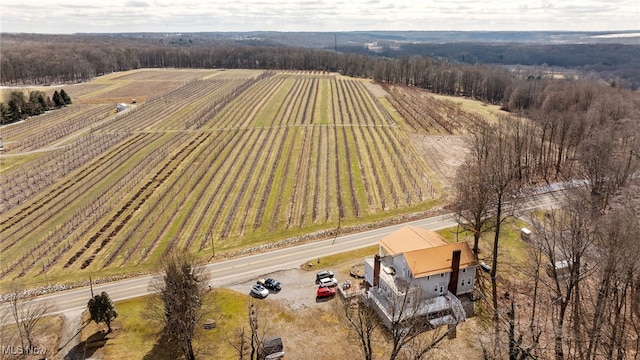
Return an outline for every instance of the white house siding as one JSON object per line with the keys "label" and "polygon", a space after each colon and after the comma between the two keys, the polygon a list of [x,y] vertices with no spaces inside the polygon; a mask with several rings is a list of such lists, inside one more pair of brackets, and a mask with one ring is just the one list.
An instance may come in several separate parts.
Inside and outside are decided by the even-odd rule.
{"label": "white house siding", "polygon": [[460,269],[458,276],[458,286],[456,295],[460,295],[469,293],[473,292],[474,288],[474,284],[476,272],[476,265],[465,269]]}
{"label": "white house siding", "polygon": [[[420,287],[422,293],[425,298],[430,298],[442,295],[447,292],[448,286],[451,276],[451,271],[440,274],[436,274],[415,279],[406,276],[410,271],[405,259],[401,254],[393,257],[392,263],[396,272],[396,277],[405,278],[410,282]],[[460,269],[458,279],[458,286],[456,295],[460,295],[470,293],[474,290],[474,284],[476,272],[476,266]],[[374,258],[365,258],[365,279],[369,284],[373,285],[373,276]],[[384,271],[381,265],[381,273]]]}
{"label": "white house siding", "polygon": [[420,286],[424,294],[428,297],[434,297],[442,295],[446,293],[448,286],[450,277],[450,273],[444,273],[423,277],[418,279],[418,283]]}
{"label": "white house siding", "polygon": [[364,269],[364,277],[366,282],[372,286],[373,286],[373,273],[374,261],[375,261],[373,257],[367,257],[369,258],[365,258]]}

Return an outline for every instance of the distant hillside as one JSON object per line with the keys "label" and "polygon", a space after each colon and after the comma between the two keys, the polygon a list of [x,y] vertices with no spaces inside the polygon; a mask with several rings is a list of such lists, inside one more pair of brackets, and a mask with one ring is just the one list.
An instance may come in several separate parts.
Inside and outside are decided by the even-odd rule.
{"label": "distant hillside", "polygon": [[385,44],[391,47],[397,47],[403,44],[481,43],[512,43],[535,44],[617,44],[640,45],[640,31],[613,32],[573,32],[551,31],[395,31],[318,32],[288,32],[254,31],[249,32],[171,33],[134,33],[108,34],[114,36],[150,38],[165,38],[177,37],[199,41],[226,41],[256,43],[263,45],[279,45],[295,47],[320,48],[334,49],[336,42],[338,47],[365,46],[372,43],[378,43]]}
{"label": "distant hillside", "polygon": [[96,75],[142,67],[291,69],[302,70],[341,70],[351,76],[371,77],[376,61],[389,59],[402,59],[418,55],[453,64],[470,65],[484,64],[562,67],[578,73],[596,73],[607,82],[619,84],[635,89],[640,88],[640,64],[636,57],[640,52],[640,33],[628,32],[613,34],[602,32],[414,32],[373,31],[331,33],[321,32],[149,33],[85,34],[63,35],[20,34],[3,34],[0,38],[0,82],[5,85],[18,84],[43,84],[84,81]]}
{"label": "distant hillside", "polygon": [[584,72],[596,72],[609,81],[623,82],[635,89],[640,88],[640,62],[636,59],[640,53],[640,31],[613,32],[507,31],[378,31],[329,33],[325,32],[256,32],[162,34],[158,33],[130,34],[112,34],[116,36],[142,38],[193,46],[217,43],[251,46],[310,48],[390,58],[418,55],[438,58],[465,64],[491,64],[562,67]]}

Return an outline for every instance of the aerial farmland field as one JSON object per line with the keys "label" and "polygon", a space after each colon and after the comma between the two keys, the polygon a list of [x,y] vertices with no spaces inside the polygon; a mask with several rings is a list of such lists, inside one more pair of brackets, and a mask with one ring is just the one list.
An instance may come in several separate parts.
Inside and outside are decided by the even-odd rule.
{"label": "aerial farmland field", "polygon": [[[102,76],[91,83],[64,87],[73,99],[73,105],[0,129],[4,147],[0,201],[0,284],[16,280],[33,285],[151,270],[164,255],[183,248],[205,259],[217,254],[345,224],[365,223],[406,213],[427,210],[442,201],[441,182],[431,161],[415,144],[416,135],[426,142],[425,136],[459,136],[486,119],[445,100],[435,99],[416,89],[373,85],[366,81],[323,72],[285,72],[198,70],[160,70],[144,69]],[[137,99],[126,111],[115,113],[115,104]]]}

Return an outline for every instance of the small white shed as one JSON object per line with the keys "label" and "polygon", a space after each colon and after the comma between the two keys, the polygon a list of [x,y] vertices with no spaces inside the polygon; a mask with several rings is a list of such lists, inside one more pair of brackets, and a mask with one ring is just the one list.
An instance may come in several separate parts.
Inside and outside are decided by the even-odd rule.
{"label": "small white shed", "polygon": [[116,111],[119,112],[124,110],[127,109],[127,104],[125,103],[119,103],[116,108]]}

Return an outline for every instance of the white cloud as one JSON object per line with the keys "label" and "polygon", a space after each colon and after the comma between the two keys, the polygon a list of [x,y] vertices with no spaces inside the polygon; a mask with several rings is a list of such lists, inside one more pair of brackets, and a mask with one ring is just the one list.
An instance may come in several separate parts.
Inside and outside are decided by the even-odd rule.
{"label": "white cloud", "polygon": [[340,31],[363,30],[631,30],[640,29],[640,3],[636,0],[565,0],[559,3],[548,0],[487,0],[483,1],[459,0],[304,0],[292,1],[274,0],[192,1],[178,2],[174,0],[109,0],[98,2],[86,0],[35,0],[25,3],[19,0],[4,0],[0,6],[0,32],[64,33],[83,32],[127,32],[150,31],[154,32],[231,31],[273,30],[278,31]]}

